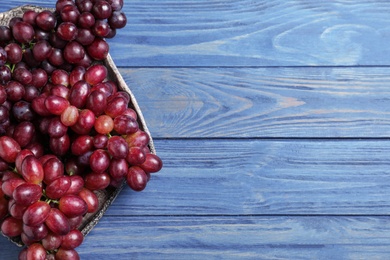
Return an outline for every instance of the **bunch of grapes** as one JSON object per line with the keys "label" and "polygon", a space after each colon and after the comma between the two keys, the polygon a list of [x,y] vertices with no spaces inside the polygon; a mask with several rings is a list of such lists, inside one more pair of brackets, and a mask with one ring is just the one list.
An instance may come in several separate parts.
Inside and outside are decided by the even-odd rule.
{"label": "bunch of grapes", "polygon": [[21,17],[13,17],[7,26],[0,26],[0,212],[1,232],[12,239],[18,237],[26,247],[20,252],[19,259],[80,259],[76,249],[83,241],[84,236],[80,229],[84,216],[98,212],[100,202],[96,193],[111,187],[118,188],[125,182],[135,191],[143,190],[150,178],[150,173],[158,172],[162,167],[162,160],[149,149],[149,134],[140,128],[138,115],[132,107],[130,95],[108,76],[109,71],[104,62],[109,52],[109,46],[105,39],[114,37],[117,29],[123,28],[127,21],[122,9],[124,0],[58,0],[53,10],[26,10]]}

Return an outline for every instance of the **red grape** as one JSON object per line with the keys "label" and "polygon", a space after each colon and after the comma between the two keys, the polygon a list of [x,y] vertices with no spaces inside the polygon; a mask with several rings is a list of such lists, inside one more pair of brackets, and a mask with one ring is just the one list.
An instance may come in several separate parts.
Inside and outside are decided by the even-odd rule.
{"label": "red grape", "polygon": [[31,205],[27,208],[23,215],[23,223],[29,226],[37,226],[45,222],[45,221],[49,214],[51,209],[50,205],[43,201],[37,201]]}
{"label": "red grape", "polygon": [[60,198],[59,203],[59,210],[65,214],[66,216],[71,218],[74,217],[78,216],[83,215],[87,212],[88,208],[88,206],[86,203],[80,196],[76,195],[69,194]]}
{"label": "red grape", "polygon": [[45,223],[50,230],[55,234],[60,235],[66,235],[70,230],[70,226],[69,222],[67,218],[61,210],[56,208],[51,208],[49,213],[45,221]]}
{"label": "red grape", "polygon": [[19,152],[21,151],[21,147],[20,146],[13,138],[6,136],[1,136],[0,139],[0,157],[7,162],[11,163],[15,162],[16,157]]}

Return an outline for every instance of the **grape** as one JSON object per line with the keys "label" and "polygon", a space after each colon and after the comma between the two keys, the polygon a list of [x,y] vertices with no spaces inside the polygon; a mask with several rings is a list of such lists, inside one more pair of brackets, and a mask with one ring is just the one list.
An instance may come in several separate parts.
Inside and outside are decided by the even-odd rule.
{"label": "grape", "polygon": [[32,49],[33,55],[36,61],[42,61],[48,58],[49,58],[52,53],[53,50],[52,47],[48,41],[44,40],[41,40],[37,42]]}
{"label": "grape", "polygon": [[59,85],[68,86],[69,84],[69,75],[67,71],[60,69],[56,69],[52,72],[51,77],[51,82],[56,85],[59,84]]}
{"label": "grape", "polygon": [[26,87],[25,85],[25,93],[22,99],[28,102],[32,102],[36,97],[38,97],[40,92],[35,86],[31,85],[27,85]]}
{"label": "grape", "polygon": [[66,193],[69,189],[71,185],[71,180],[69,176],[62,176],[54,180],[47,186],[45,190],[46,192],[46,196],[51,199],[60,199],[63,195],[67,194]]}
{"label": "grape", "polygon": [[71,64],[76,64],[82,61],[85,55],[85,51],[83,46],[79,43],[76,41],[70,41],[65,47],[63,52],[65,60]]}
{"label": "grape", "polygon": [[126,179],[128,186],[132,189],[136,191],[140,191],[144,190],[147,184],[148,180],[148,179],[147,175],[143,169],[137,166],[133,166],[129,168],[128,171]]}
{"label": "grape", "polygon": [[90,12],[86,11],[82,13],[81,13],[80,17],[79,15],[78,26],[82,28],[87,29],[91,27],[95,24],[95,18]]}
{"label": "grape", "polygon": [[25,93],[25,89],[23,85],[17,81],[12,80],[7,83],[6,88],[5,90],[7,94],[7,98],[11,101],[14,102],[18,101],[22,99]]}
{"label": "grape", "polygon": [[59,203],[59,210],[65,214],[66,216],[71,218],[74,217],[83,215],[87,212],[88,208],[88,206],[86,203],[80,196],[76,195],[69,194],[60,198]]}
{"label": "grape", "polygon": [[56,3],[56,4],[55,8],[57,12],[60,12],[64,6],[69,5],[75,5],[75,4],[73,0],[57,0]]}
{"label": "grape", "polygon": [[84,180],[81,176],[77,175],[72,175],[71,177],[70,175],[71,184],[68,190],[67,190],[66,194],[71,194],[76,195],[80,193],[84,186]]}
{"label": "grape", "polygon": [[122,96],[118,96],[108,101],[105,111],[106,114],[111,117],[114,118],[120,115],[125,111],[127,107],[127,103],[125,99],[126,98],[120,97]]}
{"label": "grape", "polygon": [[30,155],[34,155],[31,150],[27,149],[22,149],[17,155],[15,161],[15,167],[18,173],[21,173],[22,163],[24,159],[25,158]]}
{"label": "grape", "polygon": [[28,23],[32,25],[33,27],[35,24],[35,20],[38,14],[36,11],[32,10],[27,10],[23,13],[22,17],[23,21]]}
{"label": "grape", "polygon": [[11,216],[8,217],[2,221],[1,228],[1,232],[6,236],[10,237],[14,237],[18,236],[22,233],[23,229],[23,222],[19,219],[17,219]]}
{"label": "grape", "polygon": [[0,139],[0,157],[7,162],[11,163],[15,162],[16,157],[21,150],[21,148],[19,144],[12,138],[7,136],[1,136]]}
{"label": "grape", "polygon": [[60,117],[56,116],[58,117],[53,117],[50,121],[49,125],[48,126],[48,133],[50,137],[57,138],[61,137],[67,133],[68,127],[62,123]]}
{"label": "grape", "polygon": [[111,27],[112,28],[119,29],[125,27],[126,23],[127,23],[127,19],[125,14],[124,13],[119,11],[116,11],[112,13],[111,17],[109,17],[108,22],[108,23]]}
{"label": "grape", "polygon": [[10,215],[11,216],[17,219],[22,219],[24,213],[28,206],[29,205],[23,205],[16,203],[14,199],[10,199],[9,202],[8,206],[8,210]]}
{"label": "grape", "polygon": [[21,21],[17,21],[12,27],[12,34],[15,40],[19,42],[20,43],[28,43],[33,40],[34,36],[34,30],[32,26],[29,23]]}
{"label": "grape", "polygon": [[52,12],[48,10],[43,10],[45,11],[41,11],[37,16],[35,20],[37,26],[46,31],[49,31],[54,29],[57,23],[57,20],[55,16]]}
{"label": "grape", "polygon": [[145,162],[146,156],[146,154],[142,148],[135,146],[131,147],[130,146],[128,153],[126,157],[126,161],[131,165],[140,165]]}
{"label": "grape", "polygon": [[13,198],[17,204],[27,206],[37,201],[41,198],[42,194],[42,189],[40,185],[28,183],[24,183],[15,188],[13,192]]}
{"label": "grape", "polygon": [[71,146],[71,150],[72,154],[78,156],[86,153],[87,152],[92,150],[94,146],[93,143],[93,139],[91,136],[87,135],[80,135],[82,136],[78,136],[73,142]]}
{"label": "grape", "polygon": [[162,160],[156,155],[151,153],[147,153],[149,154],[146,154],[145,162],[139,166],[144,170],[144,171],[150,173],[154,173],[160,171],[163,165]]}
{"label": "grape", "polygon": [[6,51],[7,55],[7,60],[9,63],[16,64],[20,62],[22,60],[23,56],[23,51],[19,44],[15,43],[9,43],[9,44],[5,46],[4,50]]}
{"label": "grape", "polygon": [[108,141],[107,145],[107,149],[111,156],[115,159],[125,159],[128,153],[129,147],[127,143],[122,136],[112,136]]}
{"label": "grape", "polygon": [[61,115],[62,112],[70,105],[68,100],[62,97],[54,95],[49,95],[45,100],[45,102],[44,103],[46,108],[51,114],[56,115]]}
{"label": "grape", "polygon": [[66,154],[70,147],[70,139],[67,133],[64,135],[58,138],[51,137],[49,141],[49,146],[53,153],[59,156],[62,156]]}
{"label": "grape", "polygon": [[78,16],[79,18],[80,13],[76,6],[73,4],[68,4],[70,5],[65,5],[60,11],[59,10],[62,21],[67,22],[72,22],[73,24],[77,24]]}
{"label": "grape", "polygon": [[66,99],[70,98],[69,97],[70,90],[64,85],[62,84],[58,84],[53,86],[50,88],[50,94],[62,97]]}
{"label": "grape", "polygon": [[61,117],[61,122],[66,126],[70,126],[75,125],[79,117],[79,112],[77,108],[77,107],[70,105],[62,112]]}
{"label": "grape", "polygon": [[37,201],[28,207],[23,215],[23,223],[29,226],[37,226],[45,222],[46,219],[49,215],[51,209],[50,205],[43,201]]}
{"label": "grape", "polygon": [[3,196],[1,196],[0,199],[0,222],[6,215],[7,217],[8,211],[8,200]]}
{"label": "grape", "polygon": [[29,259],[40,260],[45,260],[46,258],[46,251],[44,247],[39,243],[34,243],[30,245],[29,245],[27,249],[27,251],[26,258],[29,260]]}
{"label": "grape", "polygon": [[80,258],[76,250],[72,249],[67,249],[61,248],[56,252],[55,259],[58,260],[80,260]]}
{"label": "grape", "polygon": [[63,240],[61,246],[64,249],[72,249],[76,248],[82,244],[84,237],[82,233],[79,230],[75,229],[73,230],[71,230],[68,234],[64,235]]}
{"label": "grape", "polygon": [[27,238],[34,241],[38,241],[41,240],[47,236],[49,230],[48,230],[47,226],[43,223],[42,224],[35,226],[29,226],[24,224],[23,227],[23,231]]}
{"label": "grape", "polygon": [[136,120],[132,117],[131,116],[122,114],[114,118],[114,129],[117,133],[121,135],[125,135],[132,134],[138,131],[139,127],[139,126]]}
{"label": "grape", "polygon": [[11,71],[8,67],[9,66],[0,66],[0,84],[5,84],[11,80],[12,76]]}
{"label": "grape", "polygon": [[26,156],[22,162],[21,167],[21,174],[24,179],[28,182],[34,184],[38,184],[43,181],[44,175],[44,170],[42,165],[40,161],[33,155],[28,155],[30,156]]}
{"label": "grape", "polygon": [[100,115],[96,120],[94,124],[94,127],[97,133],[98,132],[100,134],[106,134],[110,133],[113,129],[114,127],[114,123],[111,117],[107,115]]}
{"label": "grape", "polygon": [[90,84],[90,85],[94,85],[99,83],[103,81],[107,76],[108,72],[106,67],[104,65],[100,64],[96,64],[87,69],[84,76],[86,82]]}
{"label": "grape", "polygon": [[61,49],[55,48],[54,47],[51,54],[48,58],[48,61],[54,66],[58,66],[56,67],[63,65],[65,63],[65,59],[63,58],[63,54]]}
{"label": "grape", "polygon": [[111,6],[108,2],[104,1],[97,1],[93,6],[91,11],[96,18],[99,19],[106,19],[110,17],[112,12],[112,10]]}
{"label": "grape", "polygon": [[31,85],[35,86],[37,88],[42,88],[46,84],[48,80],[48,76],[45,70],[44,70],[40,68],[36,68],[31,71],[32,75],[32,80]]}
{"label": "grape", "polygon": [[52,232],[50,230],[46,237],[41,240],[43,246],[46,250],[51,251],[59,248],[61,245],[63,237],[60,235],[55,234]]}
{"label": "grape", "polygon": [[106,58],[107,58],[109,51],[109,46],[105,40],[98,37],[96,37],[92,43],[88,46],[87,47],[87,52],[93,59],[98,60],[103,60]]}
{"label": "grape", "polygon": [[82,80],[80,80],[72,86],[70,91],[69,100],[70,104],[78,108],[84,108],[85,105],[90,91],[90,85],[86,82]]}
{"label": "grape", "polygon": [[102,149],[96,149],[91,155],[89,159],[90,166],[93,172],[102,173],[108,169],[110,160],[110,156],[109,156],[108,152]]}
{"label": "grape", "polygon": [[141,130],[138,131],[132,134],[126,136],[125,139],[131,148],[132,147],[134,146],[141,147],[147,146],[150,140],[149,135],[145,132]]}
{"label": "grape", "polygon": [[79,111],[79,117],[75,125],[74,125],[70,128],[75,132],[80,135],[88,134],[93,127],[94,127],[95,121],[95,116],[92,111],[91,111],[87,109],[83,109],[80,113]]}
{"label": "grape", "polygon": [[13,79],[17,81],[23,85],[26,85],[31,83],[32,81],[32,74],[28,69],[23,67],[18,67],[20,68],[15,69],[12,74]]}
{"label": "grape", "polygon": [[93,90],[89,95],[87,99],[86,106],[86,108],[92,111],[96,116],[100,116],[104,111],[106,107],[107,103],[107,99],[106,95],[102,92],[101,91]]}
{"label": "grape", "polygon": [[58,26],[57,31],[57,33],[60,38],[66,41],[71,41],[75,39],[78,33],[78,31],[77,27],[74,23],[70,22],[63,22]]}
{"label": "grape", "polygon": [[106,147],[107,145],[108,139],[107,135],[101,134],[97,134],[93,139],[94,147],[97,149],[102,149]]}
{"label": "grape", "polygon": [[46,184],[50,184],[52,182],[56,179],[64,175],[64,166],[63,164],[56,156],[52,155],[52,157],[47,160],[48,161],[42,162],[44,171],[44,180],[43,180]]}
{"label": "grape", "polygon": [[21,146],[19,147],[24,147],[28,145],[32,140],[35,134],[35,127],[32,122],[26,121],[24,121],[16,125],[13,134],[13,139]]}
{"label": "grape", "polygon": [[86,203],[88,208],[87,212],[90,213],[94,213],[98,210],[99,206],[99,202],[98,198],[96,194],[90,190],[86,188],[83,188],[78,194]]}
{"label": "grape", "polygon": [[0,124],[3,123],[5,123],[8,119],[9,121],[9,109],[8,109],[4,106],[0,106]]}
{"label": "grape", "polygon": [[107,0],[107,2],[111,5],[112,9],[112,10],[116,11],[120,11],[122,9],[123,5],[123,0]]}
{"label": "grape", "polygon": [[91,27],[91,29],[94,35],[98,37],[105,37],[109,34],[111,29],[110,26],[106,20],[96,20],[95,24]]}
{"label": "grape", "polygon": [[118,180],[122,180],[127,174],[129,166],[126,160],[124,159],[112,159],[108,170],[109,173],[112,178]]}
{"label": "grape", "polygon": [[6,180],[4,180],[3,179],[2,188],[3,193],[9,197],[12,197],[13,195],[13,193],[16,188],[17,187],[27,182],[24,181],[24,180],[18,177],[12,177]]}
{"label": "grape", "polygon": [[110,176],[106,172],[96,173],[98,172],[94,172],[87,174],[85,177],[85,187],[88,189],[93,191],[98,190],[102,190],[106,188],[107,188],[110,183]]}
{"label": "grape", "polygon": [[21,100],[20,100],[13,105],[12,110],[12,114],[18,122],[19,121],[31,121],[33,120],[35,116],[31,103]]}
{"label": "grape", "polygon": [[11,41],[12,39],[12,34],[11,29],[7,26],[2,25],[1,27],[0,25],[0,42],[5,43],[7,43]]}
{"label": "grape", "polygon": [[76,39],[76,41],[80,43],[81,45],[85,46],[89,45],[95,40],[95,36],[90,29],[79,29]]}
{"label": "grape", "polygon": [[70,226],[69,222],[67,218],[64,214],[62,210],[55,208],[51,208],[47,217],[45,220],[45,223],[47,226],[51,231],[52,232],[57,235],[66,235],[70,230]]}

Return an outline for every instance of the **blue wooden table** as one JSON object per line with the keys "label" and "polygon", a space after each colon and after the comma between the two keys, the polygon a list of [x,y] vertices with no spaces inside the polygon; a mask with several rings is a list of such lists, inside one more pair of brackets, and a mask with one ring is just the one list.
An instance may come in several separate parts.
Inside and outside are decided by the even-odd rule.
{"label": "blue wooden table", "polygon": [[[125,189],[78,249],[82,259],[382,259],[390,259],[390,2],[365,0],[347,1],[286,0],[264,1],[242,0],[124,0],[129,23],[110,43],[112,56],[137,99],[153,137],[158,154],[164,161],[163,171],[155,174],[144,192],[138,193]],[[0,2],[0,12],[27,3],[52,7],[55,0],[10,0]],[[1,259],[16,259],[20,249],[1,238],[0,243]]]}

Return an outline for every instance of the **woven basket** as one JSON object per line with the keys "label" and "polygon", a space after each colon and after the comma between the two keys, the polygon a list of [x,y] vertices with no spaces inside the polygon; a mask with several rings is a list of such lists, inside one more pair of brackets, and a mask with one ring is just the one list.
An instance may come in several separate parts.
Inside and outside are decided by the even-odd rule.
{"label": "woven basket", "polygon": [[[85,237],[90,232],[103,216],[104,214],[123,188],[124,182],[117,188],[110,187],[102,191],[95,192],[99,199],[99,210],[95,213],[85,215],[79,229]],[[119,72],[114,62],[109,54],[103,62],[108,69],[109,74],[108,79],[117,82],[118,86],[121,90],[126,91],[131,97],[129,106],[137,112],[138,116],[138,123],[140,128],[150,136],[149,148],[152,154],[157,154],[156,153],[152,138],[148,129],[140,108],[139,107],[135,97]],[[14,17],[21,17],[26,10],[34,10],[39,12],[43,10],[54,10],[52,9],[29,5],[24,5],[12,9],[6,12],[0,14],[0,26],[8,26],[9,21]],[[19,246],[23,246],[23,244],[20,237],[14,237],[12,238],[6,237],[12,242]]]}

